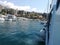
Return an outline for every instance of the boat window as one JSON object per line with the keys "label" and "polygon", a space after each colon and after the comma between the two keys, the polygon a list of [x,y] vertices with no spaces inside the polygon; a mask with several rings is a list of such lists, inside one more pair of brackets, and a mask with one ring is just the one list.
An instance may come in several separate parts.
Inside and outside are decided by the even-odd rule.
{"label": "boat window", "polygon": [[57,0],[56,10],[57,10],[60,4],[60,0]]}

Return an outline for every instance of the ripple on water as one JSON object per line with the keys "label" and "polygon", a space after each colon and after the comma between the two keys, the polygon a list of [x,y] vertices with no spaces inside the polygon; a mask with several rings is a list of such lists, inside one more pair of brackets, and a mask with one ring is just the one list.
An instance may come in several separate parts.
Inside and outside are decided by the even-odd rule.
{"label": "ripple on water", "polygon": [[[36,20],[34,21],[32,20],[23,21],[23,20],[22,21],[10,22],[9,21],[5,21],[6,22],[0,23],[0,45],[42,45],[41,43],[44,43],[44,41],[43,38],[40,36],[40,32],[39,31],[42,29],[43,26],[42,25],[41,26],[39,21],[36,21]],[[41,42],[39,43],[39,42]],[[44,45],[44,44],[43,45]]]}

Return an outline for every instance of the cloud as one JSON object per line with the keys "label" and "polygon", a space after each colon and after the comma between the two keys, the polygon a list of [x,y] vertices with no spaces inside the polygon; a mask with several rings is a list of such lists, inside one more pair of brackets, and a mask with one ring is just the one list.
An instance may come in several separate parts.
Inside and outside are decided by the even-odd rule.
{"label": "cloud", "polygon": [[28,11],[32,12],[30,11],[38,12],[42,12],[36,8],[31,8],[31,6],[19,6],[13,5],[15,4],[10,2],[4,1],[0,1],[0,4],[7,7],[20,10]]}

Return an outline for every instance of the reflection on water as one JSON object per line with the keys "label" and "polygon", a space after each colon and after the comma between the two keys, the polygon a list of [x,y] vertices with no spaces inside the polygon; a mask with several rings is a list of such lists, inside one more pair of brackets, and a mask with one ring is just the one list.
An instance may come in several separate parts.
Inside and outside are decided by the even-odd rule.
{"label": "reflection on water", "polygon": [[40,30],[42,29],[43,25],[40,24],[40,21],[32,20],[19,20],[15,21],[5,21],[1,22],[0,20],[0,45],[44,45],[44,41],[40,34]]}

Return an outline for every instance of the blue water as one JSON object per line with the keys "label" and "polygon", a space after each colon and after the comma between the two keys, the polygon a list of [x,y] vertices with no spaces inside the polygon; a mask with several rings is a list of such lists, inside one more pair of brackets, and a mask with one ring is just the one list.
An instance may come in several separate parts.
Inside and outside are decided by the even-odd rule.
{"label": "blue water", "polygon": [[35,20],[19,20],[15,21],[0,21],[0,45],[44,45],[44,40],[42,36],[41,38],[40,31],[43,27],[43,25],[39,22],[41,21]]}

